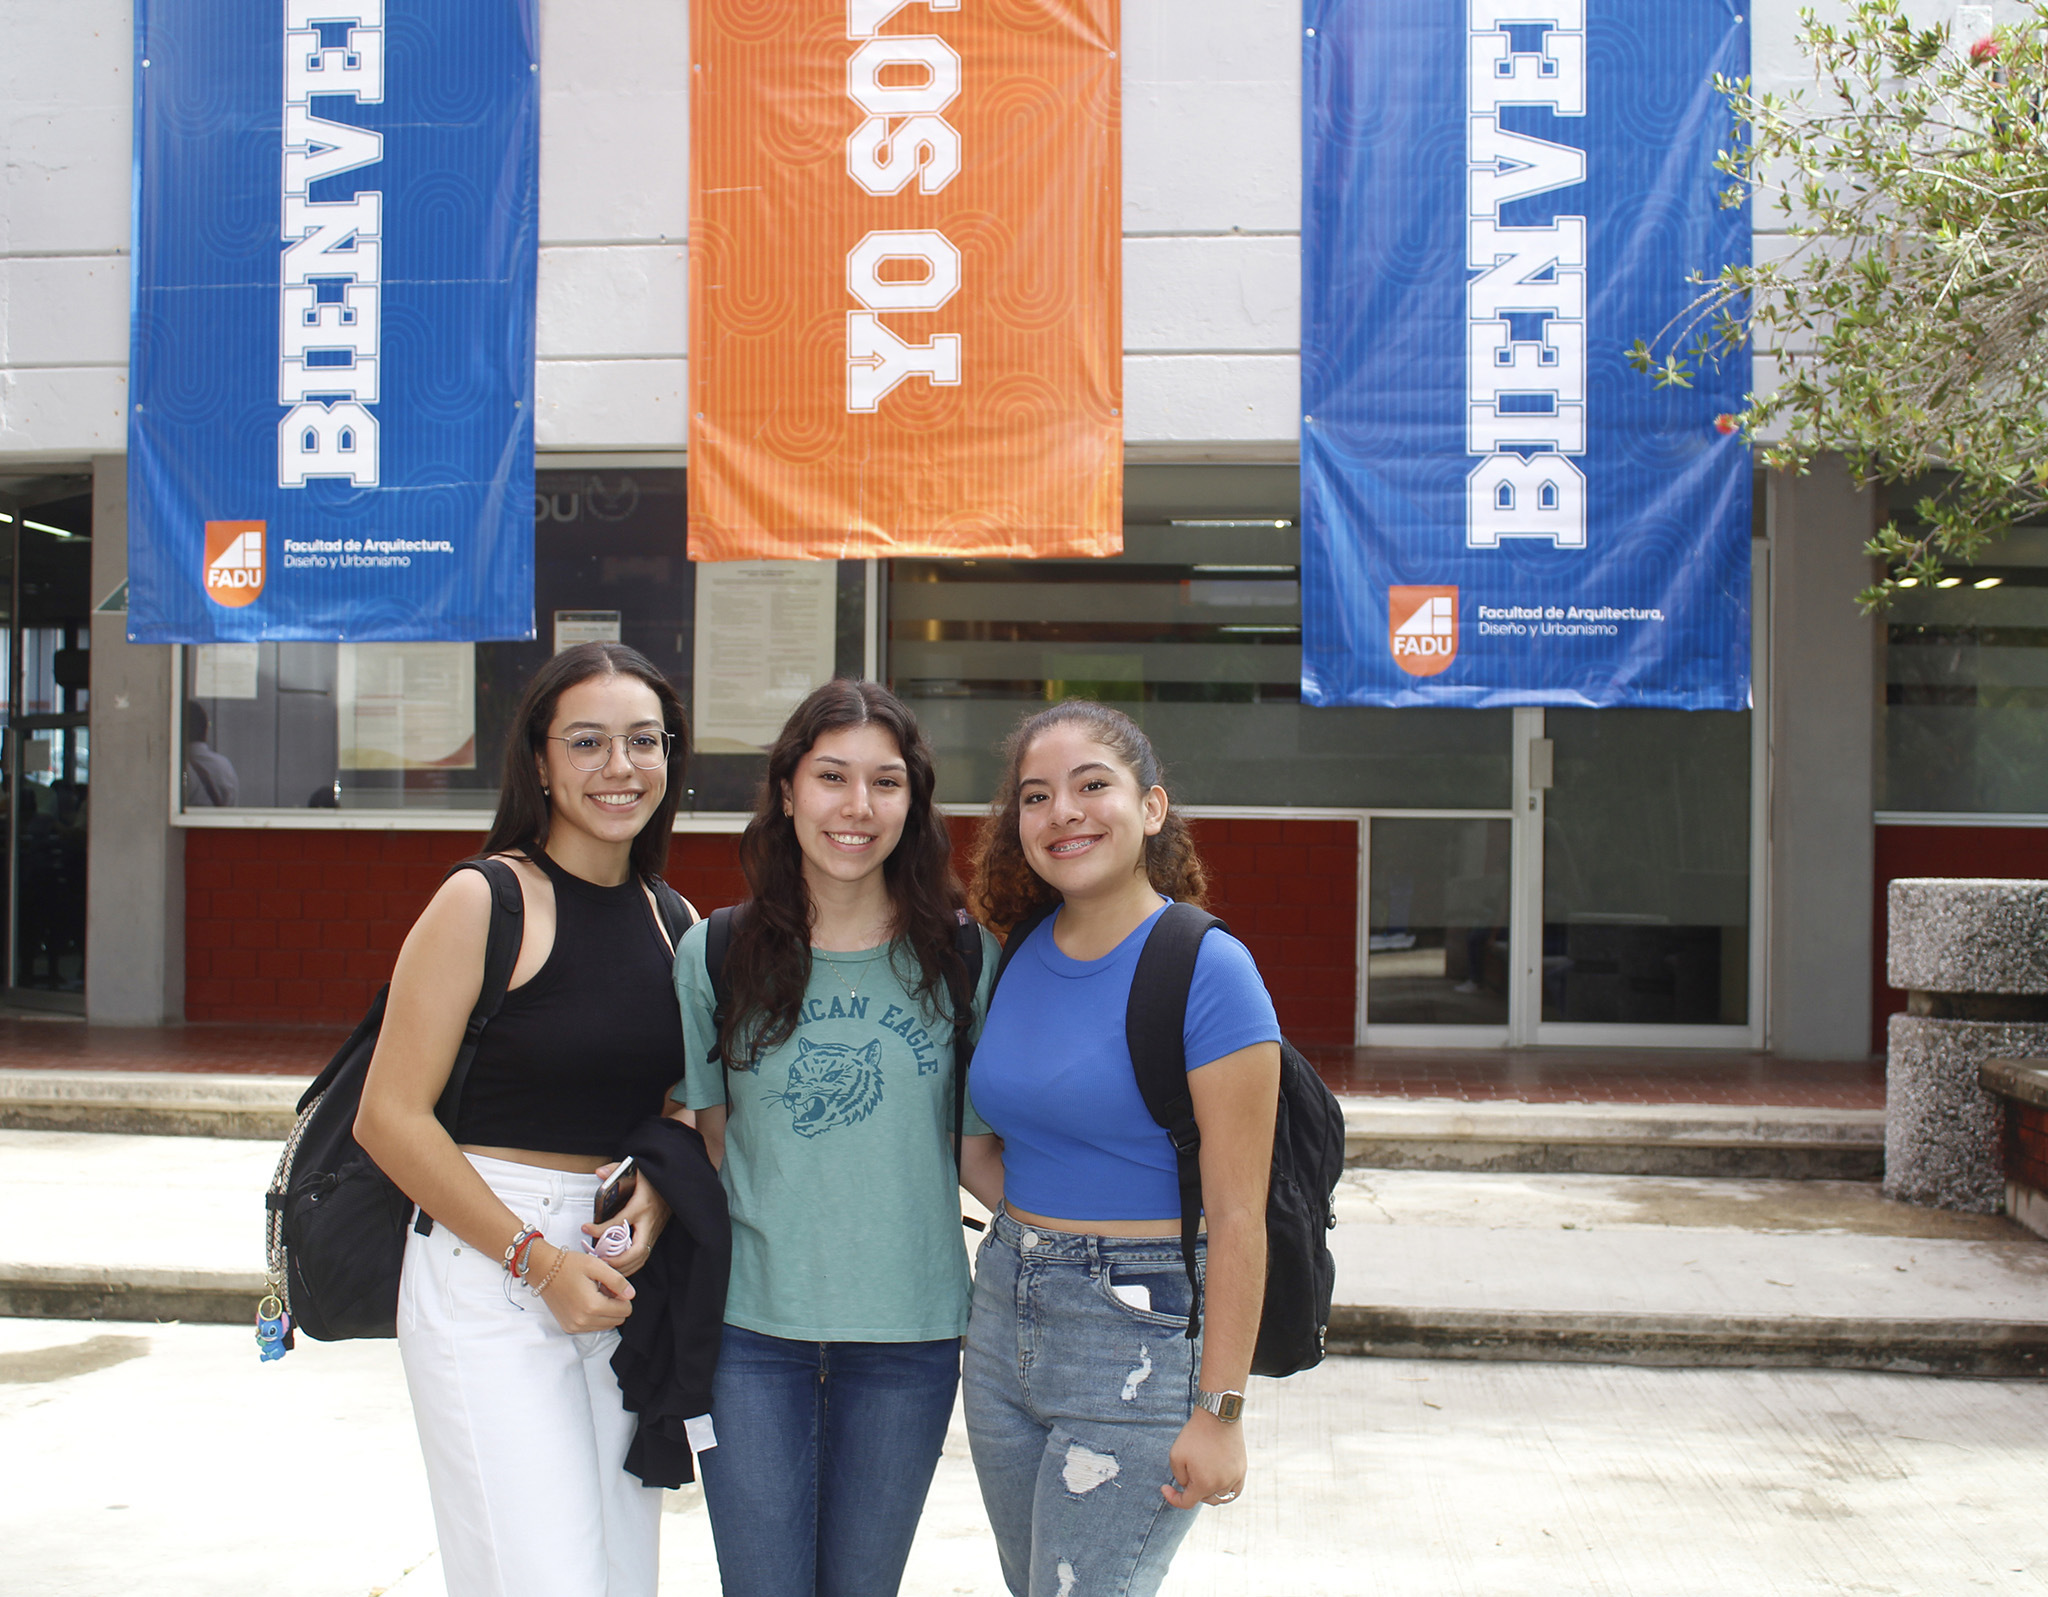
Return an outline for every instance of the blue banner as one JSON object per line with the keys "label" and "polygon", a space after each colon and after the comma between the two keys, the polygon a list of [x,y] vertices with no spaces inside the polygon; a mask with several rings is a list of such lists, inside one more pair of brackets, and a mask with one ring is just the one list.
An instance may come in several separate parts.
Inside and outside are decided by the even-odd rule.
{"label": "blue banner", "polygon": [[537,172],[537,64],[534,0],[137,0],[129,486],[130,640],[138,642],[530,639],[533,635],[533,387]]}
{"label": "blue banner", "polygon": [[1719,428],[1750,387],[1747,355],[1704,373],[1694,389],[1660,388],[1628,367],[1623,352],[1658,331],[1700,291],[1687,277],[1750,258],[1749,208],[1722,209],[1714,153],[1730,141],[1730,116],[1710,77],[1748,74],[1748,25],[1733,0],[1473,0],[1413,6],[1306,0],[1302,354],[1303,702],[1315,705],[1748,707],[1751,463],[1745,445]]}

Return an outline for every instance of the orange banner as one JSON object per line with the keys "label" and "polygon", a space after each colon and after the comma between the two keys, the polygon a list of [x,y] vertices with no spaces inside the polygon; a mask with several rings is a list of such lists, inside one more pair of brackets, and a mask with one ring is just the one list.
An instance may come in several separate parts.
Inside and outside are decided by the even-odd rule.
{"label": "orange banner", "polygon": [[691,96],[689,552],[691,559],[1100,556],[1121,550],[1120,106],[1116,0],[693,0]]}

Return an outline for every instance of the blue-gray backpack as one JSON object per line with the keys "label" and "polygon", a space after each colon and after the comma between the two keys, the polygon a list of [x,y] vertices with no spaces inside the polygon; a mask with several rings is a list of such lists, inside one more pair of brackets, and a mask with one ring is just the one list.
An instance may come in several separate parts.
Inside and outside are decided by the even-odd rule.
{"label": "blue-gray backpack", "polygon": [[[1282,1038],[1276,1125],[1267,1201],[1267,1282],[1251,1373],[1278,1378],[1314,1367],[1322,1361],[1333,1299],[1335,1262],[1326,1237],[1335,1224],[1334,1191],[1344,1166],[1344,1117],[1335,1096],[1297,1050]],[[1126,1013],[1126,1037],[1137,1083],[1151,1117],[1166,1131],[1175,1152],[1180,1193],[1182,1258],[1193,1292],[1186,1336],[1192,1340],[1200,1330],[1201,1288],[1195,1245],[1202,1208],[1199,1132],[1187,1080],[1183,1027],[1201,939],[1211,929],[1229,930],[1221,920],[1192,905],[1172,903],[1154,921],[1134,973]],[[1007,939],[996,982],[1030,933],[1054,912],[1048,907],[1017,924]]]}

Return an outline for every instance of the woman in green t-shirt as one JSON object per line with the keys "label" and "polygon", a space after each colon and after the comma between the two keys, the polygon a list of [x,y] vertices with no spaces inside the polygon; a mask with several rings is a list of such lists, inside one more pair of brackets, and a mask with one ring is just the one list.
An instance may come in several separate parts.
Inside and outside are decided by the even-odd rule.
{"label": "woman in green t-shirt", "polygon": [[[952,1149],[955,1009],[968,984],[948,831],[935,806],[932,754],[909,709],[876,683],[840,679],[817,690],[794,711],[771,751],[761,797],[740,842],[749,899],[734,912],[721,974],[728,997],[722,1025],[706,960],[710,925],[695,926],[679,944],[675,974],[685,1037],[684,1098],[722,1172],[734,1228],[733,1266],[712,1412],[718,1442],[699,1461],[726,1597],[891,1597],[896,1592],[952,1411],[970,1292],[956,1185],[993,1207],[1002,1193],[997,1141],[968,1106],[959,1172]],[[976,927],[983,948],[968,1035],[977,1033],[996,961],[993,940]]]}

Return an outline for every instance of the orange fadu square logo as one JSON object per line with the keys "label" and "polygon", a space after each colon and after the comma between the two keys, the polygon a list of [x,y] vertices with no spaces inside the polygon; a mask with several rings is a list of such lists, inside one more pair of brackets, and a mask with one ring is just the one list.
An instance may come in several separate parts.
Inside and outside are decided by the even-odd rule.
{"label": "orange fadu square logo", "polygon": [[235,608],[247,606],[262,594],[266,573],[265,540],[266,521],[206,521],[202,581],[207,596],[216,603]]}
{"label": "orange fadu square logo", "polygon": [[1433,676],[1446,670],[1454,661],[1459,647],[1458,587],[1445,585],[1390,586],[1388,593],[1389,647],[1396,665],[1406,673],[1420,677]]}

